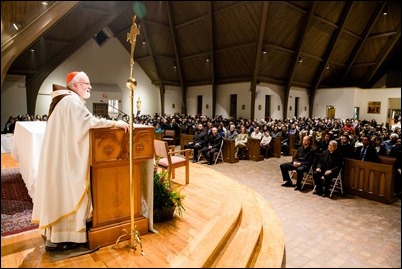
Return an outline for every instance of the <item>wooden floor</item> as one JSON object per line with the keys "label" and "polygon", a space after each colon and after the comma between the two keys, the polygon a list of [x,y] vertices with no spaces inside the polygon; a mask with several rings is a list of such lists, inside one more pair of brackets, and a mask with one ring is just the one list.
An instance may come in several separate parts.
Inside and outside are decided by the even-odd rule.
{"label": "wooden floor", "polygon": [[[190,184],[181,186],[182,193],[186,195],[184,202],[185,210],[182,217],[175,217],[173,221],[153,225],[157,233],[150,232],[141,236],[141,242],[146,256],[141,256],[139,247],[135,252],[132,248],[125,247],[124,242],[119,243],[116,249],[114,245],[101,248],[91,253],[58,261],[52,261],[52,257],[45,251],[42,238],[37,230],[1,238],[1,267],[28,267],[32,268],[45,267],[110,267],[118,268],[127,267],[155,267],[159,268],[182,267],[285,267],[285,251],[283,229],[278,217],[269,203],[253,190],[222,174],[209,168],[205,165],[192,163],[190,167]],[[1,163],[2,169],[18,167],[18,163],[13,160],[9,154],[2,154]],[[176,182],[184,184],[184,168],[178,168],[176,172]]]}

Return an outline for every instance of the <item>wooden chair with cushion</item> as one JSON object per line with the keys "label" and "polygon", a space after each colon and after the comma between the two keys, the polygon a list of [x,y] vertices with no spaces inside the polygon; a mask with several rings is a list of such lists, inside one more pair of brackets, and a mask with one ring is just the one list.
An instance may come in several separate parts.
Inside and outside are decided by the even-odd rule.
{"label": "wooden chair with cushion", "polygon": [[[154,140],[154,148],[155,158],[157,161],[158,167],[164,170],[168,170],[168,179],[175,179],[175,169],[181,167],[185,167],[185,184],[189,184],[189,159],[191,151],[190,149],[180,150],[176,151],[172,148],[170,148],[167,142],[162,141],[158,140]],[[184,157],[177,155],[176,154],[184,155]]]}

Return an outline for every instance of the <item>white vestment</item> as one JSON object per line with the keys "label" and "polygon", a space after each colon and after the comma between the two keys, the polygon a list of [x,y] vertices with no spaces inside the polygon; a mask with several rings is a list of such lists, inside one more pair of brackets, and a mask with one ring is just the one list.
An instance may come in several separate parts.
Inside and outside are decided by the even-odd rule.
{"label": "white vestment", "polygon": [[86,220],[92,216],[92,203],[90,195],[89,160],[89,129],[94,128],[114,127],[114,121],[96,118],[86,107],[83,100],[75,92],[68,90],[52,92],[52,95],[68,94],[58,102],[48,120],[41,149],[36,186],[36,191],[33,202],[32,222],[39,224],[39,230],[47,239],[54,243],[67,242],[73,242],[82,243],[87,242],[86,227]]}

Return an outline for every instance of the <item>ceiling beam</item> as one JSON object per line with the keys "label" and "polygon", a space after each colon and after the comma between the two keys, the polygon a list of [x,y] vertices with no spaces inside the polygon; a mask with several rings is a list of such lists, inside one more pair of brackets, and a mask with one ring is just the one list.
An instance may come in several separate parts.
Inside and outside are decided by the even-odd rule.
{"label": "ceiling beam", "polygon": [[182,105],[181,107],[185,106],[186,99],[184,99],[186,96],[186,88],[183,81],[183,66],[182,61],[180,57],[181,53],[180,54],[180,49],[178,46],[178,40],[175,26],[173,25],[175,24],[173,10],[172,5],[172,1],[167,1],[167,10],[170,28],[171,36],[172,37],[175,54],[175,57],[177,68],[176,70],[178,71],[181,88],[182,98]]}
{"label": "ceiling beam", "polygon": [[50,29],[71,12],[82,4],[80,1],[58,1],[52,5],[49,9],[38,17],[31,23],[22,29],[15,35],[4,38],[2,33],[1,48],[1,84],[2,86],[9,68],[19,55],[29,47],[48,30]]}
{"label": "ceiling beam", "polygon": [[362,34],[362,38],[358,41],[350,55],[351,55],[346,64],[347,67],[343,73],[338,85],[342,85],[344,82],[356,59],[368,38],[370,33],[378,19],[381,15],[382,11],[386,4],[386,1],[383,1],[382,4],[378,5],[376,10],[373,15],[368,22]]}
{"label": "ceiling beam", "polygon": [[250,85],[251,97],[250,114],[250,118],[254,120],[255,108],[256,88],[257,82],[257,78],[259,71],[261,60],[263,44],[265,31],[267,22],[267,18],[269,3],[268,1],[263,1],[262,4],[260,16],[259,30],[256,50],[254,62],[254,66]]}
{"label": "ceiling beam", "polygon": [[314,79],[312,84],[312,88],[309,93],[309,103],[310,105],[309,110],[309,114],[311,117],[313,111],[315,95],[318,87],[326,70],[326,67],[329,61],[329,59],[333,51],[333,49],[338,40],[343,29],[344,29],[346,20],[351,11],[351,8],[353,4],[353,1],[348,1],[345,5],[344,10],[340,19],[338,28],[337,29],[333,35],[329,44],[326,49],[324,56],[324,60],[321,64]]}
{"label": "ceiling beam", "polygon": [[377,58],[377,61],[375,65],[371,67],[367,75],[366,79],[362,80],[365,82],[365,86],[371,84],[371,80],[378,70],[388,56],[390,52],[393,48],[399,39],[400,41],[401,31],[401,27],[400,25],[396,33],[392,39],[387,46],[385,46]]}
{"label": "ceiling beam", "polygon": [[283,120],[284,118],[285,120],[287,111],[289,95],[290,93],[290,89],[292,85],[294,75],[296,67],[299,58],[301,53],[301,49],[305,40],[307,28],[311,23],[313,16],[314,12],[314,8],[316,3],[314,0],[310,5],[309,9],[306,15],[302,29],[299,34],[298,39],[299,40],[296,49],[296,53],[294,53],[291,66],[288,75],[289,73],[286,83],[286,85],[284,89],[284,98],[283,102],[284,106],[283,113]]}

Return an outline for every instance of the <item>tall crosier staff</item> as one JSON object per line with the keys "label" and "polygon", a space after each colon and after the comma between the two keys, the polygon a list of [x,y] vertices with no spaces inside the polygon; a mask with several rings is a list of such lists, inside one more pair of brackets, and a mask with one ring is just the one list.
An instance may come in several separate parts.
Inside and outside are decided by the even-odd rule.
{"label": "tall crosier staff", "polygon": [[133,22],[129,33],[127,33],[127,41],[131,42],[130,61],[130,76],[125,85],[130,89],[130,113],[129,122],[130,128],[129,132],[130,162],[130,202],[131,224],[131,247],[135,250],[138,243],[141,247],[141,255],[145,255],[142,249],[141,238],[140,240],[139,232],[136,230],[134,220],[134,198],[133,173],[133,112],[133,104],[134,90],[137,83],[133,77],[134,59],[134,51],[136,42],[136,38],[140,31],[140,26],[137,27],[137,24],[135,23],[136,15],[134,15],[132,20]]}

